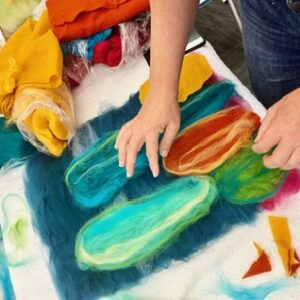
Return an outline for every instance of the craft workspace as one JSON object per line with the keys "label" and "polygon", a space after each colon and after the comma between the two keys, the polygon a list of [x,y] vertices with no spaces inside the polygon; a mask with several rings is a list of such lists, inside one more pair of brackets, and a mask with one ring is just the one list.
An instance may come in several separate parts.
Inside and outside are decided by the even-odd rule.
{"label": "craft workspace", "polygon": [[[299,300],[300,295],[300,90],[300,1],[296,0],[162,0],[0,0],[0,299],[7,300],[231,300]],[[205,10],[218,12],[217,8],[224,9],[245,52],[243,74],[247,74],[247,80],[225,63],[211,41],[198,32],[195,20],[206,17]],[[228,38],[227,58],[236,59]]]}

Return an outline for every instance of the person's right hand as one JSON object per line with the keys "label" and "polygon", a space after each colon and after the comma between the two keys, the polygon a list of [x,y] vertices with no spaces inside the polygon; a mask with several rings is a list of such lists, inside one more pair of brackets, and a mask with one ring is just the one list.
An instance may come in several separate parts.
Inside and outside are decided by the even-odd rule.
{"label": "person's right hand", "polygon": [[[145,142],[146,146],[146,151],[149,163],[153,176],[156,177],[159,175],[158,153],[163,157],[167,156],[178,131],[180,126],[180,111],[178,101],[175,96],[165,96],[159,95],[149,92],[145,102],[137,116],[123,126],[117,138],[115,147],[119,152],[119,163],[120,167],[126,167],[128,177],[132,176],[134,172],[134,167],[137,155]],[[159,138],[160,134],[164,135],[159,145]]]}

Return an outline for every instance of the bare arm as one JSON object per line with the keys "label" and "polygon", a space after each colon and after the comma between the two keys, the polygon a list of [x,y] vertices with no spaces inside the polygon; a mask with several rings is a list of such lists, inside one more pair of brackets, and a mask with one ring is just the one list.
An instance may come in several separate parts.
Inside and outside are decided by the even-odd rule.
{"label": "bare arm", "polygon": [[159,91],[163,95],[172,96],[177,97],[178,82],[184,53],[187,42],[196,17],[198,1],[192,0],[150,0],[152,17],[151,30],[151,64],[150,75],[151,89]]}
{"label": "bare arm", "polygon": [[[178,91],[178,84],[184,52],[188,39],[190,33],[196,17],[198,2],[197,0],[150,0],[152,18],[151,29],[151,55],[150,78],[150,90],[145,102],[138,115],[123,126],[117,139],[116,146],[119,152],[119,163],[121,167],[126,166],[128,178],[134,174],[134,166],[137,154],[145,142],[146,145],[147,155],[152,172],[155,177],[159,175],[158,152],[164,157],[168,155],[168,153],[178,131],[180,124],[180,114],[177,97]],[[161,133],[165,133],[159,146],[158,140]]]}

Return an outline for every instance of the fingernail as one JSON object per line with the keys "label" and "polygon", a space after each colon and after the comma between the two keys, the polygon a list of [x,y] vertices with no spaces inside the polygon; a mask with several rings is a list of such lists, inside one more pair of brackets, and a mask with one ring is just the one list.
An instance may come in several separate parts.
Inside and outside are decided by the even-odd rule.
{"label": "fingernail", "polygon": [[127,178],[128,178],[132,177],[132,173],[128,171],[127,170],[127,175],[126,173]]}
{"label": "fingernail", "polygon": [[160,172],[156,171],[151,173],[154,175],[152,176],[156,178],[157,176],[158,178],[159,173]]}
{"label": "fingernail", "polygon": [[119,167],[123,168],[124,166],[124,164],[123,163],[119,163]]}
{"label": "fingernail", "polygon": [[163,150],[161,153],[162,158],[163,157],[167,157],[168,155],[168,151],[167,150]]}

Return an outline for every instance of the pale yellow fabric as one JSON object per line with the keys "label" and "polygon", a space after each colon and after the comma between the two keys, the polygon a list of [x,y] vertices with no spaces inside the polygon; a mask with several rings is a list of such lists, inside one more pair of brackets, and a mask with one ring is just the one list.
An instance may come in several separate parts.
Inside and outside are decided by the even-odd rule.
{"label": "pale yellow fabric", "polygon": [[73,110],[73,103],[71,93],[64,82],[61,86],[55,89],[48,89],[30,88],[24,89],[16,94],[15,104],[12,113],[12,119],[18,126],[24,135],[40,150],[51,154],[55,156],[60,156],[68,144],[69,141],[75,133],[75,120]]}
{"label": "pale yellow fabric", "polygon": [[63,61],[60,46],[56,38],[51,29],[47,12],[45,10],[40,19],[36,21],[29,19],[12,35],[0,52],[0,113],[3,113],[6,117],[10,117],[14,102],[16,91],[26,88],[34,87],[50,89],[59,87],[62,83],[62,75]]}
{"label": "pale yellow fabric", "polygon": [[0,0],[0,26],[5,32],[12,33],[29,17],[31,16],[33,11],[35,7],[39,4],[40,0]]}
{"label": "pale yellow fabric", "polygon": [[[213,71],[209,65],[205,57],[195,53],[187,55],[184,58],[183,64],[180,77],[178,93],[178,98],[179,102],[183,102],[187,100],[188,96],[194,93],[201,88],[206,81],[213,75]],[[140,102],[144,103],[146,97],[149,91],[150,87],[150,81],[148,80],[140,87],[139,96]]]}

